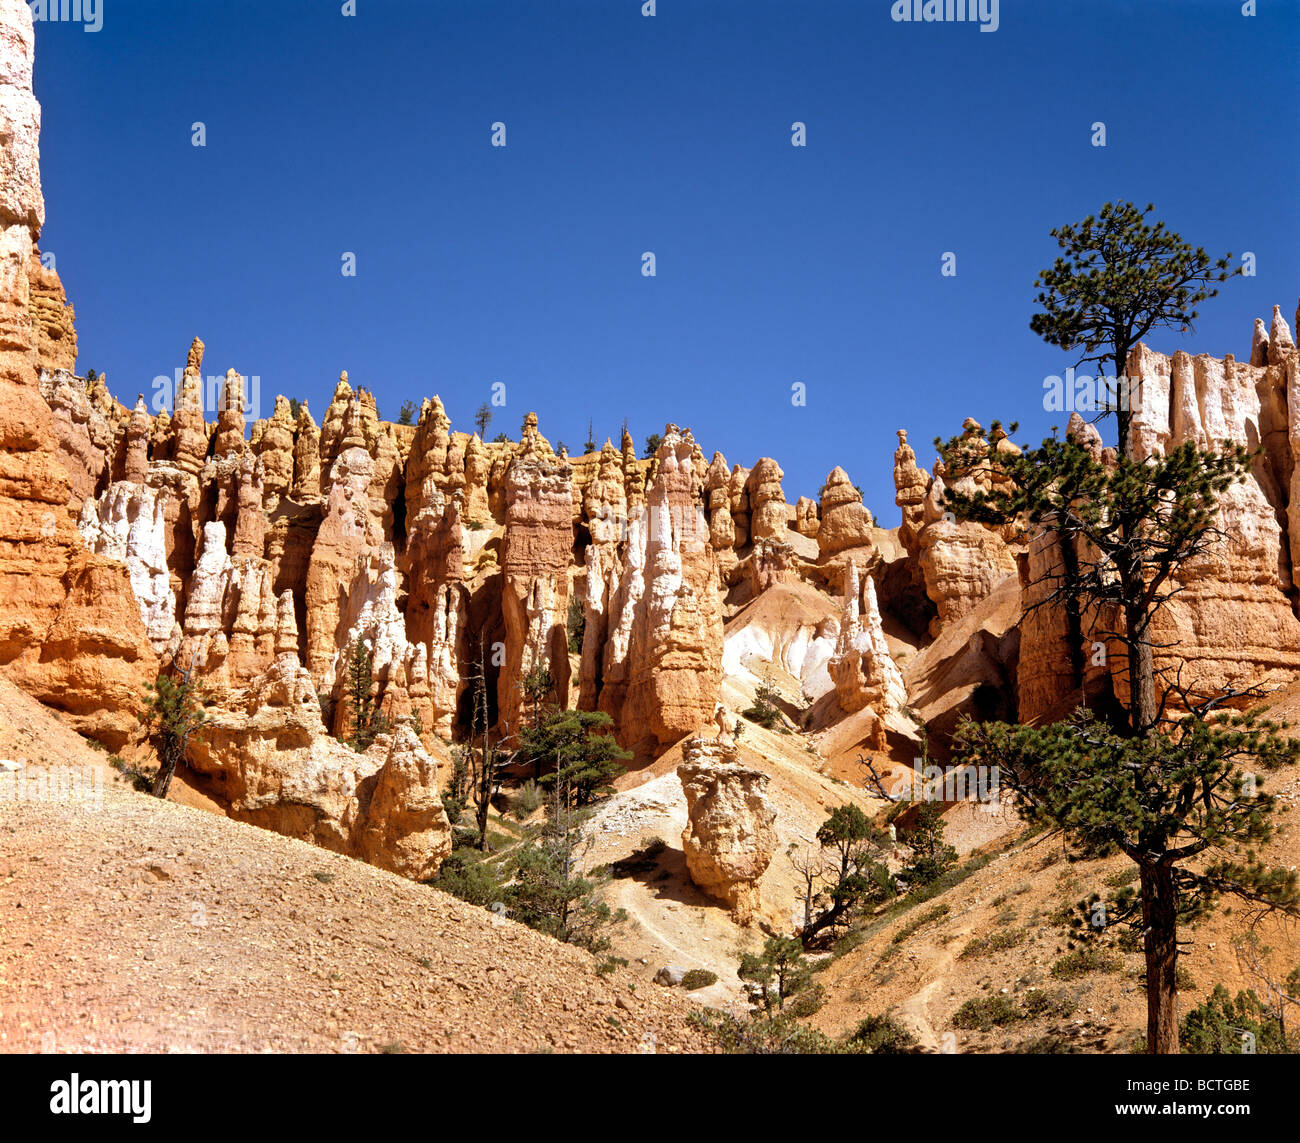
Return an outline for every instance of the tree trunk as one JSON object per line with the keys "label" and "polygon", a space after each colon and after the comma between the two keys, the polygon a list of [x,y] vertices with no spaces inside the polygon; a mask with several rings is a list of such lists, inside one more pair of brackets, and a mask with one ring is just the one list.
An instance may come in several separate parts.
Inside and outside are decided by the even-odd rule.
{"label": "tree trunk", "polygon": [[1077,587],[1079,579],[1078,560],[1073,533],[1057,531],[1057,541],[1061,552],[1062,572],[1065,590],[1064,603],[1067,625],[1067,637],[1071,675],[1071,688],[1082,690],[1085,673],[1085,654],[1083,644],[1081,605]]}
{"label": "tree trunk", "polygon": [[[1122,457],[1130,455],[1132,398],[1131,387],[1126,383],[1117,403],[1119,406],[1116,410],[1118,454]],[[1129,346],[1118,342],[1114,347],[1115,374],[1118,386],[1121,379],[1125,379],[1126,364]]]}
{"label": "tree trunk", "polygon": [[1156,688],[1153,650],[1150,644],[1148,628],[1149,617],[1140,604],[1145,587],[1145,582],[1139,568],[1132,572],[1120,571],[1125,623],[1124,640],[1127,652],[1130,727],[1135,737],[1144,734],[1153,728],[1157,720]]}
{"label": "tree trunk", "polygon": [[1179,1048],[1176,996],[1177,929],[1176,898],[1172,868],[1164,863],[1140,865],[1140,874],[1144,927],[1144,950],[1147,976],[1148,1052],[1152,1054],[1178,1054]]}
{"label": "tree trunk", "polygon": [[1137,605],[1125,604],[1126,643],[1128,658],[1130,695],[1129,700],[1130,722],[1134,736],[1143,735],[1153,728],[1157,720],[1154,656],[1145,627],[1146,617]]}
{"label": "tree trunk", "polygon": [[163,739],[163,746],[160,752],[160,764],[152,791],[153,796],[163,799],[167,798],[171,781],[178,763],[184,757],[187,747],[188,734],[179,740],[169,734]]}
{"label": "tree trunk", "polygon": [[170,783],[174,774],[176,762],[175,756],[169,753],[169,759],[164,759],[160,764],[159,770],[156,776],[152,792],[153,796],[166,800],[168,794]]}

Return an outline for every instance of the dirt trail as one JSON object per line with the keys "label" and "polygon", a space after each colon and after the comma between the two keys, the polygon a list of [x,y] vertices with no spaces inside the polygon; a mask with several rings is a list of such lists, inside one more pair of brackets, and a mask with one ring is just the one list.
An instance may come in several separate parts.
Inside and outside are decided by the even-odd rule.
{"label": "dirt trail", "polygon": [[[942,1050],[941,1039],[930,1018],[929,1004],[947,984],[947,974],[955,962],[955,955],[946,947],[943,952],[927,970],[934,976],[926,985],[900,1003],[898,1013],[901,1020],[910,1026],[917,1036],[921,1046],[927,1050],[938,1052]],[[969,927],[953,930],[952,941],[962,941],[969,933]]]}

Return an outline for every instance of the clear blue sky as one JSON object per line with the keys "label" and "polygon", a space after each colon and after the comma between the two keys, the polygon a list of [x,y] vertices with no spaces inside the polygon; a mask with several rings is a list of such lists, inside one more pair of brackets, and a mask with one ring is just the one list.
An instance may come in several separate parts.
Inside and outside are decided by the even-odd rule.
{"label": "clear blue sky", "polygon": [[[42,162],[48,221],[44,237],[77,310],[82,370],[99,369],[125,402],[180,365],[193,335],[208,343],[204,372],[258,374],[264,392],[306,397],[319,420],[340,369],[376,392],[382,415],[395,419],[402,401],[439,393],[462,430],[498,381],[509,397],[489,432],[510,431],[534,408],[546,436],[579,452],[591,416],[601,443],[628,418],[637,441],[673,420],[737,464],[771,454],[784,466],[787,499],[816,495],[830,467],[843,464],[885,524],[896,523],[891,470],[896,428],[908,427],[922,464],[965,417],[1018,419],[1034,441],[1063,418],[1042,412],[1042,379],[1071,363],[1029,332],[1034,276],[1057,252],[1048,230],[1119,198],[1155,203],[1158,217],[1212,254],[1256,252],[1257,277],[1233,280],[1206,308],[1194,338],[1162,333],[1157,349],[1247,354],[1253,317],[1296,310],[1300,241],[1300,2],[1261,0],[1252,19],[1232,0],[1002,0],[995,34],[969,24],[894,24],[887,0],[659,0],[653,19],[631,0],[357,0],[355,18],[341,15],[342,0],[105,0],[102,31],[38,24],[36,90],[44,108]],[[793,121],[807,123],[807,148],[791,147]],[[489,145],[493,122],[506,122],[507,148]],[[1090,145],[1093,122],[1106,122],[1107,148]],[[641,276],[642,251],[656,253],[657,277]],[[943,252],[957,254],[957,277],[940,276]],[[356,252],[357,277],[341,276],[343,252]],[[191,146],[192,122],[206,124],[207,147]],[[807,385],[807,406],[791,406],[791,383]]]}

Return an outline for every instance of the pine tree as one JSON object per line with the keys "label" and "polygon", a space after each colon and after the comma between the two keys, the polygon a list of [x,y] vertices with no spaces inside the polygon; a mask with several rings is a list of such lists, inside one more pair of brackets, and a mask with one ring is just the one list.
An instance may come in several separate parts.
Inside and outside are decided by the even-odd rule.
{"label": "pine tree", "polygon": [[359,753],[364,753],[373,743],[376,737],[388,731],[388,719],[374,700],[373,653],[369,640],[356,639],[349,651],[347,663],[346,688],[351,731],[344,742]]}
{"label": "pine tree", "polygon": [[824,892],[830,904],[820,915],[803,929],[800,939],[805,947],[821,932],[843,922],[852,908],[887,899],[894,891],[894,883],[886,865],[876,858],[883,854],[887,839],[859,807],[850,802],[835,808],[817,832],[816,839],[823,849],[829,851],[828,885]]}
{"label": "pine tree", "polygon": [[598,897],[605,878],[580,871],[580,861],[589,842],[584,841],[581,828],[586,812],[565,804],[557,794],[538,839],[521,850],[514,859],[514,876],[507,890],[507,903],[516,919],[561,941],[598,953],[609,949],[608,927],[625,919],[625,912],[613,910]]}
{"label": "pine tree", "polygon": [[152,789],[153,796],[166,799],[176,767],[185,757],[190,739],[198,734],[207,719],[197,699],[197,689],[191,678],[192,668],[185,668],[176,680],[163,674],[152,684],[145,684],[148,697],[142,720],[150,732],[151,740],[159,756],[160,764]]}
{"label": "pine tree", "polygon": [[745,954],[738,969],[738,977],[756,985],[761,1006],[769,1018],[784,1008],[787,1000],[809,986],[811,982],[811,969],[804,955],[804,948],[798,938],[774,936],[766,939],[761,954]]}
{"label": "pine tree", "polygon": [[1264,719],[1258,712],[1234,713],[1212,723],[1204,706],[1183,717],[1167,732],[1151,732],[1139,737],[1115,730],[1082,709],[1071,720],[1042,727],[964,721],[954,739],[954,756],[966,763],[998,767],[1002,788],[1014,792],[1021,813],[1033,822],[1056,826],[1088,850],[1117,847],[1138,866],[1148,1003],[1148,1047],[1154,1053],[1178,1051],[1176,1007],[1179,925],[1208,910],[1221,895],[1231,895],[1267,909],[1300,912],[1300,883],[1295,872],[1263,865],[1253,848],[1270,837],[1274,799],[1264,793],[1257,771],[1274,769],[1300,757],[1300,743],[1280,736],[1281,725]]}
{"label": "pine tree", "polygon": [[[1194,248],[1160,222],[1150,225],[1145,218],[1155,208],[1152,204],[1140,211],[1135,204],[1121,200],[1103,205],[1098,214],[1050,231],[1062,252],[1051,267],[1040,271],[1034,286],[1040,290],[1035,301],[1043,308],[1031,318],[1030,328],[1051,345],[1080,354],[1076,365],[1092,362],[1113,368],[1115,379],[1124,376],[1129,351],[1153,329],[1164,328],[1190,329],[1198,315],[1197,306],[1219,293],[1215,285],[1228,279],[1231,253],[1213,261],[1203,248]],[[1116,409],[1120,454],[1129,453],[1131,410],[1125,405]]]}
{"label": "pine tree", "polygon": [[[1178,570],[1215,544],[1220,495],[1246,475],[1252,455],[1238,443],[1207,451],[1188,441],[1165,455],[1139,455],[1132,434],[1132,385],[1123,376],[1130,350],[1153,328],[1191,328],[1199,304],[1216,294],[1231,255],[1215,260],[1157,222],[1153,227],[1133,204],[1119,201],[1078,223],[1052,231],[1064,253],[1035,282],[1041,290],[1031,328],[1051,344],[1080,353],[1079,361],[1113,366],[1118,400],[1105,409],[1117,418],[1119,448],[1115,457],[1097,456],[1081,441],[1052,437],[1018,455],[1005,453],[971,432],[938,445],[946,468],[945,506],[957,516],[995,525],[1016,524],[1054,533],[1061,563],[1033,586],[1046,589],[1038,606],[1063,605],[1074,685],[1082,683],[1083,616],[1097,619],[1093,638],[1122,644],[1124,660],[1112,674],[1127,675],[1129,697],[1123,726],[1112,727],[1085,709],[1065,722],[1042,727],[964,723],[954,740],[954,762],[998,767],[1003,785],[1017,794],[1023,814],[1061,829],[1091,852],[1117,846],[1138,866],[1148,1005],[1148,1046],[1153,1053],[1177,1052],[1177,938],[1179,923],[1228,892],[1267,908],[1293,910],[1300,903],[1294,875],[1262,866],[1251,851],[1211,860],[1207,854],[1221,847],[1247,847],[1267,836],[1271,805],[1240,767],[1269,768],[1296,756],[1297,745],[1280,737],[1281,727],[1251,715],[1220,715],[1215,707],[1245,692],[1206,695],[1154,665],[1153,620],[1178,589]],[[991,489],[965,493],[953,486],[977,469],[997,475]],[[1185,863],[1204,854],[1206,865],[1190,870]],[[1170,706],[1188,712],[1172,726]]]}
{"label": "pine tree", "polygon": [[[467,749],[471,772],[470,792],[474,808],[479,850],[488,849],[487,829],[492,802],[500,791],[506,770],[515,760],[514,753],[501,749],[500,742],[493,739],[490,715],[486,666],[487,658],[483,639],[480,637],[479,656],[470,683],[472,691],[471,743]],[[479,738],[477,748],[473,744],[473,737]]]}
{"label": "pine tree", "polygon": [[551,791],[558,804],[568,809],[579,809],[588,806],[613,789],[612,781],[626,769],[622,764],[633,757],[631,753],[621,749],[611,733],[613,724],[609,715],[603,712],[567,710],[557,711],[542,719],[539,725],[524,730],[520,736],[520,757],[532,760],[539,769],[548,765],[553,768],[540,776],[539,783]]}
{"label": "pine tree", "polygon": [[938,880],[943,874],[957,865],[958,857],[956,850],[944,842],[945,826],[942,803],[929,801],[921,803],[911,825],[899,831],[899,839],[913,850],[913,861],[904,871],[904,876],[911,885],[929,885]]}

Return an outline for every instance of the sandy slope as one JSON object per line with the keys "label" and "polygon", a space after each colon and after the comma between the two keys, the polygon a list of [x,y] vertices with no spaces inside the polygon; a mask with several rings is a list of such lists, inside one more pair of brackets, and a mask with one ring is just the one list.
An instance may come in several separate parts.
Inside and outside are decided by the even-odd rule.
{"label": "sandy slope", "polygon": [[[1008,1050],[1050,1033],[1084,1051],[1126,1051],[1145,1029],[1146,997],[1138,978],[1143,966],[1140,952],[1125,953],[1120,973],[1094,973],[1069,982],[1053,978],[1050,968],[1070,948],[1068,926],[1053,914],[1098,892],[1113,897],[1115,881],[1134,868],[1124,856],[1088,861],[1069,861],[1059,835],[1006,844],[1005,834],[1016,827],[1008,810],[1006,820],[984,828],[1005,836],[988,847],[995,857],[961,884],[878,927],[863,944],[830,964],[818,978],[828,991],[827,1003],[811,1022],[834,1036],[851,1031],[866,1015],[890,1012],[913,1029],[924,1044],[961,1052]],[[1213,914],[1179,933],[1186,946],[1181,965],[1196,985],[1180,993],[1180,1013],[1201,1002],[1217,982],[1233,991],[1262,986],[1239,962],[1231,942],[1243,931],[1248,910],[1226,898]],[[1023,1021],[985,1032],[956,1028],[951,1018],[966,1000],[1004,995],[1019,1003],[1034,988],[1067,997],[1076,1007],[1070,1015]],[[1269,776],[1266,787],[1282,802],[1278,833],[1262,853],[1272,863],[1294,867],[1300,854],[1300,821],[1293,808],[1300,803],[1300,765]],[[1274,950],[1273,967],[1279,980],[1300,960],[1300,931],[1295,922],[1268,920],[1258,932]],[[1024,941],[1012,948],[980,956],[961,956],[970,941],[1009,929],[1024,930]],[[945,905],[947,913],[918,927],[897,945],[893,936]],[[955,812],[969,815],[966,832],[974,830],[983,811],[959,806]]]}
{"label": "sandy slope", "polygon": [[[0,1049],[7,1051],[691,1051],[709,1047],[685,1019],[693,1007],[682,994],[654,988],[623,973],[602,978],[588,955],[425,887],[317,848],[192,808],[154,800],[117,784],[102,755],[28,697],[0,681],[0,759],[25,759],[20,782],[0,778]],[[49,785],[57,765],[89,777],[82,792]]]}

